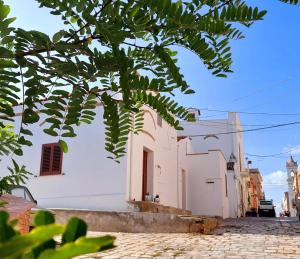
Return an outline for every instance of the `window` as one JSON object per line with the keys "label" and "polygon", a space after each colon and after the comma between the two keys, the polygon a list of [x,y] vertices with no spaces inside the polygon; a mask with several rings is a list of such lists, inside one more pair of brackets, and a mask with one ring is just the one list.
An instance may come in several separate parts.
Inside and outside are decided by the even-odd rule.
{"label": "window", "polygon": [[61,174],[62,164],[63,153],[61,149],[58,144],[59,143],[54,143],[52,144],[46,144],[42,145],[41,166],[40,170],[40,174],[41,176],[46,175],[56,175]]}
{"label": "window", "polygon": [[234,170],[234,162],[227,162],[227,170]]}
{"label": "window", "polygon": [[162,117],[161,116],[157,114],[157,123],[161,128],[162,126]]}

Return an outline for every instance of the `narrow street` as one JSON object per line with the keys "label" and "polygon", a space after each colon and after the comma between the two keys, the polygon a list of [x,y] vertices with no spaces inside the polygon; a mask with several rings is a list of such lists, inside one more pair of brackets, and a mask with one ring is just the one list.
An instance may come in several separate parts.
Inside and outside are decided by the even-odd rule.
{"label": "narrow street", "polygon": [[[271,258],[300,258],[300,222],[295,218],[244,218],[226,220],[211,235],[189,234],[141,234],[113,233],[117,237],[116,248],[108,251],[92,255],[80,257],[81,258],[174,258]],[[95,236],[106,234],[107,233],[91,232],[90,235]]]}

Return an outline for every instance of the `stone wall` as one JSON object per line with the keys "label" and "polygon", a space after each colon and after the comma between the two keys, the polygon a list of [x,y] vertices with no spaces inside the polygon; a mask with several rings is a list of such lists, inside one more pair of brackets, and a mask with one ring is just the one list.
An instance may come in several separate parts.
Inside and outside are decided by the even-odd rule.
{"label": "stone wall", "polygon": [[57,223],[65,224],[70,217],[79,217],[88,223],[89,229],[93,231],[112,232],[144,233],[208,233],[218,225],[218,219],[206,217],[182,216],[171,214],[143,212],[107,212],[97,211],[75,210],[55,209],[51,209],[55,214]]}

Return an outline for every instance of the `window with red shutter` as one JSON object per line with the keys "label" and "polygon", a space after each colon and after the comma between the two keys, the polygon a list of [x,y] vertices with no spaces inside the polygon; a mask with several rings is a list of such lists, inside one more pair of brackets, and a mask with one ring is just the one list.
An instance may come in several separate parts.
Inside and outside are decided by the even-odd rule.
{"label": "window with red shutter", "polygon": [[40,175],[56,175],[61,174],[63,153],[61,149],[57,143],[52,143],[54,144],[46,144],[42,145],[41,167],[40,171]]}

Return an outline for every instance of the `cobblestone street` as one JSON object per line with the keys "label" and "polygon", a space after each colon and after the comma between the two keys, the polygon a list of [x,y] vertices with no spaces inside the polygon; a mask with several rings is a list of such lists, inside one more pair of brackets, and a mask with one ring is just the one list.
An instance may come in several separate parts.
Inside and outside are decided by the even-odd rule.
{"label": "cobblestone street", "polygon": [[[294,218],[289,219],[269,218],[244,218],[242,219],[232,219],[224,221],[214,233],[210,235],[192,234],[139,234],[113,233],[117,237],[116,248],[108,251],[92,255],[80,257],[81,258],[181,258],[279,258],[300,258],[300,223]],[[107,233],[93,232],[89,235],[94,236],[102,235]]]}

